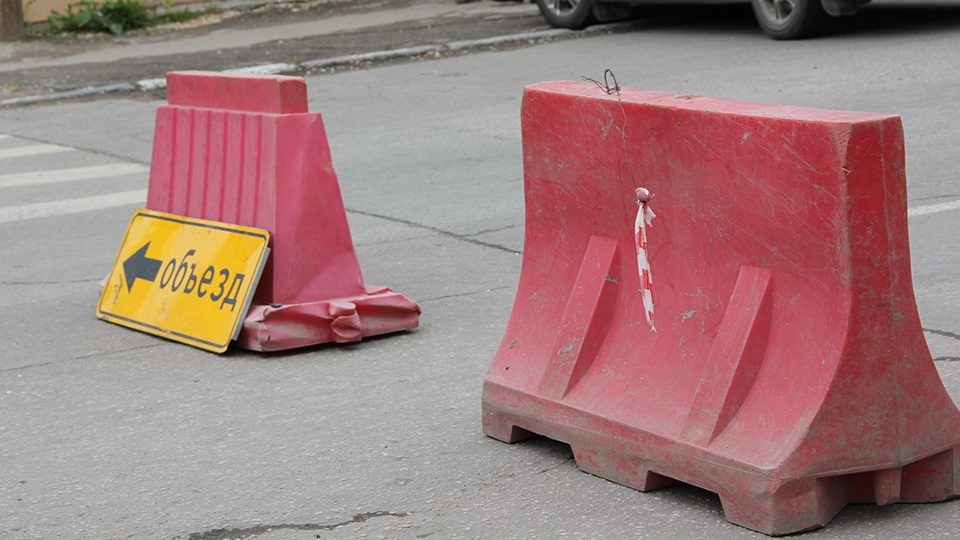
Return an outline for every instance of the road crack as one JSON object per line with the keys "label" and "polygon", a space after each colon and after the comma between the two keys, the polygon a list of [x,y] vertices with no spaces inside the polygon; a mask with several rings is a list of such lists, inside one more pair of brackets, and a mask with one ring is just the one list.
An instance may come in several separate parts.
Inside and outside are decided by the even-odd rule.
{"label": "road crack", "polygon": [[23,370],[57,364],[62,362],[66,362],[106,356],[161,346],[167,344],[166,342],[161,342],[152,344],[134,347],[113,351],[97,352],[75,357],[34,364],[31,364],[9,368],[0,369],[0,373],[6,372]]}
{"label": "road crack", "polygon": [[960,335],[952,332],[939,330],[928,328],[922,328],[923,332],[929,333],[941,336],[948,337],[960,341]]}
{"label": "road crack", "polygon": [[435,301],[452,298],[457,298],[482,294],[495,291],[499,291],[514,288],[510,286],[503,286],[483,290],[452,294],[419,300],[418,303],[422,304]]}
{"label": "road crack", "polygon": [[214,529],[200,533],[193,533],[188,536],[188,540],[218,540],[251,538],[266,533],[279,530],[318,531],[318,532],[329,531],[345,526],[365,522],[373,518],[389,516],[400,518],[407,517],[409,513],[401,512],[375,511],[355,515],[349,520],[332,524],[307,523],[301,524],[260,525],[242,529],[238,528],[232,529]]}
{"label": "road crack", "polygon": [[[378,218],[414,227],[431,231],[441,235],[484,247],[496,249],[507,253],[516,254],[521,254],[522,252],[499,245],[480,241],[469,237],[471,235],[460,235],[431,226],[399,218],[352,209],[347,208],[346,212],[371,217]],[[482,234],[483,232],[472,234]]]}
{"label": "road crack", "polygon": [[[960,334],[952,332],[928,328],[922,328],[923,332],[949,338],[955,340],[960,341]],[[960,361],[960,357],[954,356],[941,356],[933,358],[935,362],[947,362]]]}

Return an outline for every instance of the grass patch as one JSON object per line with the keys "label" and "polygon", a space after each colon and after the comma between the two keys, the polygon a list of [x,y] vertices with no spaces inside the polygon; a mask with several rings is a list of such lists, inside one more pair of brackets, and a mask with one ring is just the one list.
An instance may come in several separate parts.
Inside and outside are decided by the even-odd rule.
{"label": "grass patch", "polygon": [[137,0],[109,0],[102,3],[89,0],[80,0],[68,5],[63,15],[54,10],[48,18],[49,30],[53,33],[111,33],[119,35],[129,31],[156,25],[178,22],[186,22],[208,13],[218,12],[220,8],[210,7],[200,13],[186,9],[174,10],[170,2],[166,3],[162,12],[158,12],[158,7],[149,8]]}

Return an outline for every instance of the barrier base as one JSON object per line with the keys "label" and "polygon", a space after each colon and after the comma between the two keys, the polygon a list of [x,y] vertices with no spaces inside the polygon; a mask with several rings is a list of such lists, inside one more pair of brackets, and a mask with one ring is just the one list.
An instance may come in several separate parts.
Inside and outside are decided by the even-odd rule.
{"label": "barrier base", "polygon": [[416,328],[418,324],[420,309],[417,304],[403,295],[387,288],[367,285],[366,295],[290,305],[251,305],[237,341],[238,345],[247,349],[266,352],[284,350],[330,342],[345,343],[358,341],[366,337]]}
{"label": "barrier base", "polygon": [[631,426],[546,398],[530,395],[505,386],[487,382],[484,387],[483,410],[483,431],[488,436],[511,444],[539,434],[569,444],[579,468],[589,473],[641,491],[649,491],[684,482],[718,494],[726,517],[732,523],[772,536],[786,535],[822,527],[849,503],[873,503],[884,505],[899,502],[914,503],[943,501],[960,496],[960,446],[943,449],[931,455],[884,470],[835,471],[808,477],[784,477],[779,469],[763,469],[712,453],[707,449]]}

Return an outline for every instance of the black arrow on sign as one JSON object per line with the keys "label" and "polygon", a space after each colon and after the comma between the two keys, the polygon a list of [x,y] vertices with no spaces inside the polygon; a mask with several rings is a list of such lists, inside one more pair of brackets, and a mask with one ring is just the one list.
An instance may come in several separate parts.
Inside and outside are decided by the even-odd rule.
{"label": "black arrow on sign", "polygon": [[148,242],[123,262],[123,267],[125,275],[128,292],[131,292],[135,280],[139,278],[146,281],[153,282],[159,272],[162,260],[153,259],[147,258],[146,254],[151,242]]}

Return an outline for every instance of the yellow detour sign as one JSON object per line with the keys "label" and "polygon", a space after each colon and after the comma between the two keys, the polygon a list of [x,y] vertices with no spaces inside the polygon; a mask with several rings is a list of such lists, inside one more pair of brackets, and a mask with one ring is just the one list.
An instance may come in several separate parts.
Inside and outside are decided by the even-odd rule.
{"label": "yellow detour sign", "polygon": [[264,230],[188,218],[139,209],[131,220],[97,307],[97,316],[104,320],[216,352],[224,352],[238,333],[269,253],[269,233]]}

